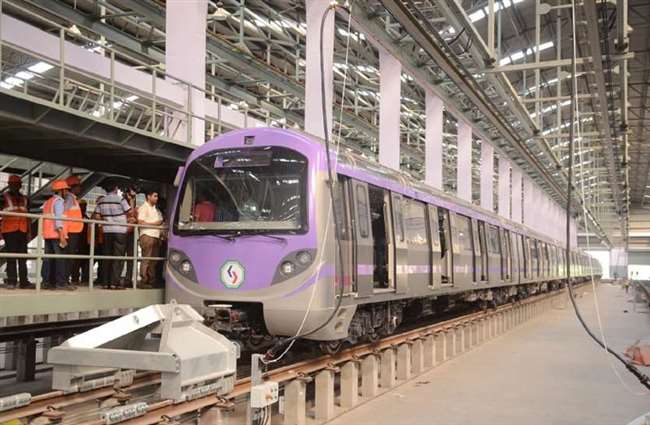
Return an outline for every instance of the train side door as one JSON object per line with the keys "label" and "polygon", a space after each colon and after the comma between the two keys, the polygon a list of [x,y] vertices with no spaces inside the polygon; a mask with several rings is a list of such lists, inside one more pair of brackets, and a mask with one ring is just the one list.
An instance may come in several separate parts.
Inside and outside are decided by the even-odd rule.
{"label": "train side door", "polygon": [[[342,274],[343,276],[344,293],[357,292],[357,284],[355,279],[354,266],[354,250],[351,225],[350,193],[348,179],[339,175],[337,184],[334,193],[334,210],[335,214],[337,235],[340,241],[341,255],[336,254],[336,274],[335,281],[340,285],[340,280]],[[343,265],[339,262],[342,256]]]}
{"label": "train side door", "polygon": [[520,247],[518,241],[518,236],[515,232],[510,232],[511,249],[512,261],[512,274],[514,283],[521,283],[521,252]]}
{"label": "train side door", "polygon": [[366,183],[356,181],[352,181],[354,221],[353,226],[355,233],[354,256],[354,279],[356,283],[358,297],[366,297],[372,295],[373,291],[373,244],[372,229],[370,224],[369,207],[369,201]]}
{"label": "train side door", "polygon": [[480,280],[486,282],[489,280],[488,254],[487,245],[485,222],[483,221],[478,221],[478,229],[479,247],[481,252],[480,265],[480,272],[481,270]]}
{"label": "train side door", "polygon": [[482,255],[482,248],[480,243],[479,226],[479,221],[474,218],[471,219],[472,231],[473,242],[474,256],[474,282],[480,282],[484,280],[483,276]]}
{"label": "train side door", "polygon": [[511,282],[511,266],[512,268],[511,259],[510,234],[508,230],[500,227],[500,237],[502,248],[502,260],[503,280],[507,282]]}
{"label": "train side door", "polygon": [[406,293],[408,289],[408,246],[405,235],[404,218],[404,200],[401,194],[392,193],[391,198],[392,222],[394,241],[394,264],[393,273],[396,293]]}
{"label": "train side door", "polygon": [[441,253],[441,247],[440,234],[438,210],[437,206],[429,205],[428,210],[429,227],[431,246],[430,259],[431,269],[431,277],[430,286],[432,290],[441,286],[442,281],[441,277],[443,264]]}

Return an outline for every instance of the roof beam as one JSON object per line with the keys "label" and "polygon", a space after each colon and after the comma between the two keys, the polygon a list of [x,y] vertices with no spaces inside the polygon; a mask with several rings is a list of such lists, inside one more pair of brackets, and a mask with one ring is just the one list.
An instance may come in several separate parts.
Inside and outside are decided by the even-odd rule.
{"label": "roof beam", "polygon": [[[616,206],[617,211],[621,214],[623,210],[623,206],[621,196],[621,191],[617,175],[618,168],[616,162],[613,145],[615,141],[611,137],[608,115],[606,108],[607,103],[607,91],[605,83],[603,64],[601,60],[593,60],[594,78],[596,83],[599,102],[594,102],[595,113],[601,114],[602,119],[597,120],[603,139],[603,143],[607,166],[609,170],[609,181]],[[583,0],[583,10],[587,20],[587,32],[589,40],[589,44],[593,58],[602,58],[600,43],[599,22],[597,14],[595,0]],[[621,218],[620,224],[623,234],[626,230],[625,220]]]}

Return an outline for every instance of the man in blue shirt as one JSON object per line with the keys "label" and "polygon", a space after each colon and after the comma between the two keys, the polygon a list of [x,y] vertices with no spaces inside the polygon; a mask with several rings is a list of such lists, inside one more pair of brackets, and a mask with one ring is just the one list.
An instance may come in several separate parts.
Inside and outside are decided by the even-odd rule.
{"label": "man in blue shirt", "polygon": [[[128,202],[119,193],[117,181],[111,181],[106,184],[107,195],[102,198],[98,203],[95,210],[95,215],[108,223],[103,225],[104,239],[104,250],[103,255],[118,257],[122,257],[126,254],[127,234],[127,214],[131,208]],[[110,289],[126,289],[121,283],[121,276],[125,260],[119,259],[107,260],[102,269],[102,276],[99,276],[100,284],[104,284]]]}
{"label": "man in blue shirt", "polygon": [[[45,243],[45,253],[59,255],[69,254],[68,245],[67,224],[61,219],[64,217],[65,209],[64,200],[67,194],[69,187],[64,180],[57,180],[52,183],[53,196],[45,202],[43,209],[43,213],[45,217],[43,221],[43,236]],[[74,290],[76,287],[69,285],[68,276],[67,260],[64,258],[45,258],[42,270],[43,288],[47,288]]]}

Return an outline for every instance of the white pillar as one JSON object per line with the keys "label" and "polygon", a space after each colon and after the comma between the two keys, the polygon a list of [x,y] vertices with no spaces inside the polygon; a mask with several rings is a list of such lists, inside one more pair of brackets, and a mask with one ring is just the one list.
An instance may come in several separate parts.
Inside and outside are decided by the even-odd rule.
{"label": "white pillar", "polygon": [[380,73],[380,97],[379,120],[379,162],[384,165],[396,170],[400,170],[400,115],[401,93],[401,63],[387,51],[380,47],[379,49]]}
{"label": "white pillar", "polygon": [[471,176],[472,170],[472,130],[470,125],[461,120],[458,120],[457,135],[457,196],[462,199],[471,202],[472,200],[472,180]]}
{"label": "white pillar", "polygon": [[[206,44],[207,0],[198,0],[190,2],[183,0],[169,0],[166,4],[166,33],[165,60],[166,72],[171,76],[189,83],[198,88],[205,90]],[[205,141],[205,122],[202,118],[205,114],[205,92],[189,87],[190,92],[188,96],[190,112],[197,117],[191,119],[191,140],[187,140],[187,123],[179,127],[176,133],[180,140],[196,145],[202,145]],[[185,113],[178,116],[185,120]]]}
{"label": "white pillar", "polygon": [[522,223],[522,175],[521,170],[514,166],[512,168],[512,187],[511,191],[512,201],[512,218],[514,222]]}
{"label": "white pillar", "polygon": [[444,105],[441,99],[427,90],[425,99],[426,107],[425,140],[425,183],[437,189],[443,190],[443,154],[442,150],[443,142],[443,113]]}
{"label": "white pillar", "polygon": [[533,213],[533,188],[534,186],[532,180],[525,175],[523,178],[523,218],[522,222],[528,226],[532,226],[532,222],[534,218],[532,215]]}
{"label": "white pillar", "polygon": [[487,210],[494,211],[493,192],[494,157],[494,147],[485,141],[481,141],[481,153],[480,176],[480,203],[481,207]]}
{"label": "white pillar", "polygon": [[[320,0],[306,0],[306,60],[305,83],[305,123],[304,127],[306,132],[321,138],[325,136],[323,126],[320,55],[320,26],[323,14],[329,6],[329,2]],[[332,131],[332,122],[333,68],[334,28],[334,13],[330,11],[325,23],[323,35],[323,64],[325,84],[325,97],[328,132],[331,137]]]}
{"label": "white pillar", "polygon": [[508,160],[502,155],[499,158],[498,175],[499,173],[498,184],[498,213],[503,217],[509,219],[510,217],[511,188],[510,164]]}

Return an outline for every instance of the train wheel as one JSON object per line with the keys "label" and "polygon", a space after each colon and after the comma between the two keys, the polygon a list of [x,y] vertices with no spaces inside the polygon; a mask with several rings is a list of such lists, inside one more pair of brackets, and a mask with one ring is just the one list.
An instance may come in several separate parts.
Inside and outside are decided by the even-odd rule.
{"label": "train wheel", "polygon": [[339,352],[343,344],[343,340],[336,340],[334,341],[328,341],[320,342],[319,345],[320,350],[324,353],[329,355],[333,355]]}

